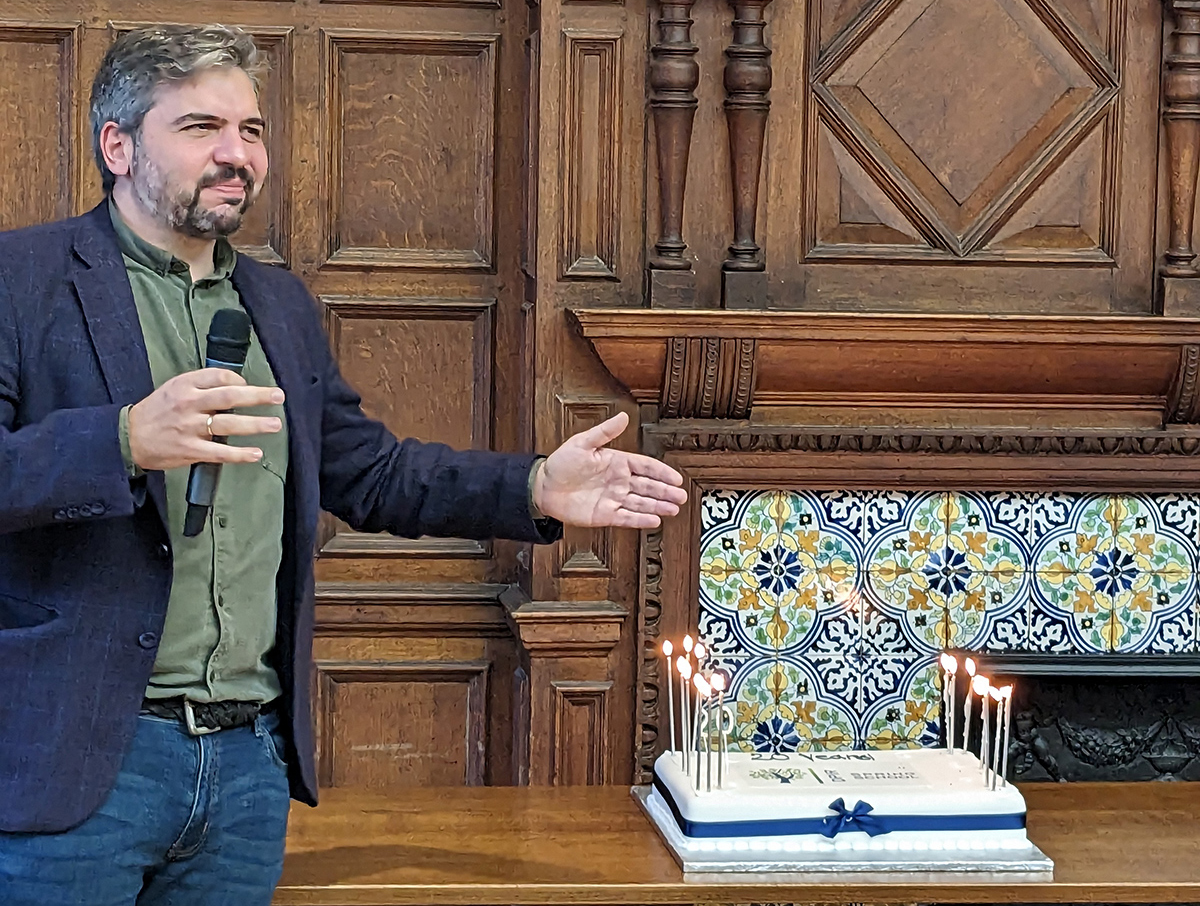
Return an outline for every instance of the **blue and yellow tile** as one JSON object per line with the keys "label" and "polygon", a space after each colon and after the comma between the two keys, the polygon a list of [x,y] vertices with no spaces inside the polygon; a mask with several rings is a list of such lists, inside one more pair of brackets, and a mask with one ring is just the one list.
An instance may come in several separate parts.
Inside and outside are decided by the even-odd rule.
{"label": "blue and yellow tile", "polygon": [[864,681],[864,689],[871,688],[871,694],[865,695],[860,740],[862,747],[879,749],[910,748],[937,745],[941,731],[941,701],[940,672],[933,658],[923,657],[917,660],[899,659],[881,659],[867,666],[868,681]]}
{"label": "blue and yellow tile", "polygon": [[844,749],[853,746],[855,718],[851,708],[827,695],[813,664],[784,660],[756,664],[740,676],[730,699],[736,714],[730,745],[734,751],[776,752]]}

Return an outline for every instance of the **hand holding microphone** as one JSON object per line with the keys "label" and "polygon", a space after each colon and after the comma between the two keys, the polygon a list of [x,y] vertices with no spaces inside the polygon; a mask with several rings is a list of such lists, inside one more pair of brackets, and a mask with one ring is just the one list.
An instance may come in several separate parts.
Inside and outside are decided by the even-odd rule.
{"label": "hand holding microphone", "polygon": [[[254,463],[262,459],[262,451],[256,447],[230,446],[223,442],[224,437],[276,433],[283,428],[279,418],[240,415],[228,410],[282,404],[285,396],[280,388],[248,386],[239,374],[249,343],[249,319],[241,309],[222,309],[214,316],[207,342],[207,368],[174,377],[129,410],[129,441],[133,462],[145,471],[164,470],[195,464]],[[238,359],[237,346],[245,342]],[[190,476],[189,492],[194,483]]]}

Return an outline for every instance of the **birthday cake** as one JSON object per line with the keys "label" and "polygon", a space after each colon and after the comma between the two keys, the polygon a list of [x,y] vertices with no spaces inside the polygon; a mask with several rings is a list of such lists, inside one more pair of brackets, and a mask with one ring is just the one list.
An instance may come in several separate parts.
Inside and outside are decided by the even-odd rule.
{"label": "birthday cake", "polygon": [[975,755],[943,749],[793,753],[727,753],[719,789],[710,783],[704,765],[697,790],[697,758],[692,759],[689,773],[684,773],[681,753],[665,753],[656,760],[652,787],[642,801],[646,810],[686,862],[688,857],[710,863],[705,867],[717,871],[721,862],[767,863],[778,858],[793,862],[856,859],[918,864],[994,862],[998,870],[1009,864],[1032,869],[1049,867],[1048,861],[1028,840],[1025,830],[1026,809],[1022,795],[1012,784],[991,784]]}

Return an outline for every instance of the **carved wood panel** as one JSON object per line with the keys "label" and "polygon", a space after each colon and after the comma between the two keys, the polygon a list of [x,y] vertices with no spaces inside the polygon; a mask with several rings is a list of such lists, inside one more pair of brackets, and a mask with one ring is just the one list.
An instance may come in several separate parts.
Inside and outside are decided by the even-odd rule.
{"label": "carved wood panel", "polygon": [[[833,46],[813,60],[815,171],[828,183],[813,211],[817,220],[806,251],[811,256],[870,256],[887,250],[889,259],[905,257],[897,247],[914,246],[942,256],[1037,261],[1110,261],[1111,223],[1100,220],[1100,211],[1113,212],[1115,155],[1104,151],[1120,141],[1115,110],[1119,82],[1106,55],[1094,51],[1049,4],[1028,5],[1022,0],[914,0],[883,6],[846,29]],[[883,227],[901,234],[899,238],[869,227]],[[908,247],[908,257],[924,258]]]}
{"label": "carved wood panel", "polygon": [[329,30],[324,33],[327,108],[329,237],[327,265],[476,270],[489,271],[495,264],[495,103],[498,35],[408,35]]}
{"label": "carved wood panel", "polygon": [[465,662],[317,662],[317,708],[319,727],[319,781],[322,786],[364,786],[370,788],[439,785],[481,785],[485,775],[488,663],[484,661]]}
{"label": "carved wood panel", "polygon": [[619,177],[622,144],[620,83],[622,35],[569,30],[564,35],[564,108],[568,115],[563,141],[563,247],[561,276],[565,278],[593,278],[616,279],[620,238]]}
{"label": "carved wood panel", "polygon": [[608,696],[613,684],[607,681],[593,682],[557,680],[552,683],[555,705],[552,780],[552,785],[598,785],[609,781],[606,751],[608,712]]}
{"label": "carved wood panel", "polygon": [[0,196],[5,200],[0,209],[0,230],[13,229],[65,216],[72,210],[74,170],[80,154],[87,152],[73,144],[74,121],[78,111],[75,90],[75,69],[81,32],[75,24],[26,23],[0,23],[0,66],[6,74],[0,82],[0,114],[14,140],[6,141],[0,149]]}
{"label": "carved wood panel", "polygon": [[[491,442],[495,300],[453,299],[376,299],[324,296],[330,340],[344,377],[362,394],[364,411],[384,423],[397,436],[439,441],[458,448],[489,449]],[[471,540],[439,539],[408,540],[387,535],[366,536],[352,531],[326,516],[326,539],[320,548],[323,556],[487,557],[491,545]]]}

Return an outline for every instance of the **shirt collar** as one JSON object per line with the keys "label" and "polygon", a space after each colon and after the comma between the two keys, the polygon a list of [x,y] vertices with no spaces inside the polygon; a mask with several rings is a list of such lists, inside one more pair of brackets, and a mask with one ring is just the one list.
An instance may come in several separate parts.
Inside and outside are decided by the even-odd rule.
{"label": "shirt collar", "polygon": [[[108,203],[110,216],[122,254],[163,277],[172,272],[187,275],[190,269],[188,265],[168,252],[150,243],[135,233],[124,220],[111,196]],[[214,271],[198,283],[215,283],[229,278],[236,264],[236,251],[224,237],[220,237],[215,241],[214,256]]]}

